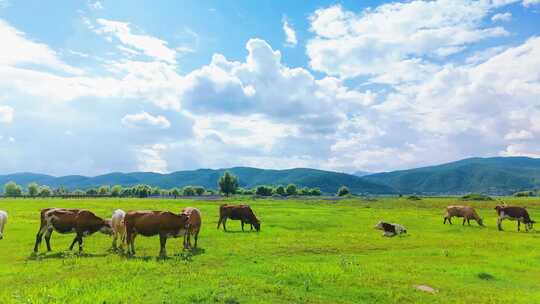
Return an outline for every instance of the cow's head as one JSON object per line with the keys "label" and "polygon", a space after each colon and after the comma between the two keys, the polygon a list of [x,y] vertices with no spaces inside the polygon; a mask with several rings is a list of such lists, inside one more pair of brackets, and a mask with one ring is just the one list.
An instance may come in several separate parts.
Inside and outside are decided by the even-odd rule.
{"label": "cow's head", "polygon": [[253,225],[258,233],[260,230],[260,222],[261,221],[257,220],[253,223]]}
{"label": "cow's head", "polygon": [[111,220],[107,219],[108,220],[104,220],[103,223],[102,227],[99,229],[99,233],[100,232],[107,235],[113,235],[112,223]]}
{"label": "cow's head", "polygon": [[529,230],[533,229],[533,224],[536,222],[532,220],[528,221],[530,222],[525,223],[527,230]]}
{"label": "cow's head", "polygon": [[477,221],[480,226],[484,227],[483,220],[482,218],[478,218],[478,220]]}
{"label": "cow's head", "polygon": [[502,210],[504,207],[504,205],[499,205],[501,204],[497,205],[496,205],[494,209],[498,212],[496,213],[499,213],[501,209]]}

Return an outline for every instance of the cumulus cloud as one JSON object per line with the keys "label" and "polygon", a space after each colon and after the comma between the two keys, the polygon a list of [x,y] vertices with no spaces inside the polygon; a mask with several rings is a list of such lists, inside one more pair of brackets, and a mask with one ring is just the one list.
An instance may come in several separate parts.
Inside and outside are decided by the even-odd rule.
{"label": "cumulus cloud", "polygon": [[14,111],[12,107],[3,105],[0,105],[0,123],[11,123],[13,120],[14,115]]}
{"label": "cumulus cloud", "polygon": [[286,39],[286,45],[290,46],[294,46],[298,43],[296,35],[296,32],[288,22],[288,20],[284,17],[282,20],[282,28],[284,32]]}
{"label": "cumulus cloud", "polygon": [[463,51],[469,44],[490,38],[509,35],[503,27],[484,27],[481,22],[497,4],[487,1],[469,1],[465,0],[455,1],[416,1],[384,4],[373,9],[367,9],[359,13],[348,11],[339,5],[316,10],[310,18],[312,31],[316,36],[307,43],[307,54],[312,68],[328,74],[343,77],[353,77],[361,75],[371,75],[378,76],[393,72],[395,67],[401,65],[403,61],[407,62],[413,76],[418,70],[421,74],[429,64],[429,57],[444,57]]}
{"label": "cumulus cloud", "polygon": [[139,171],[148,172],[167,173],[167,161],[163,159],[163,153],[167,148],[167,146],[163,144],[155,144],[151,145],[147,145],[136,148],[137,168]]}
{"label": "cumulus cloud", "polygon": [[540,0],[523,0],[523,3],[522,1],[523,6],[528,7],[533,5],[537,5],[540,4]]}
{"label": "cumulus cloud", "polygon": [[499,13],[492,16],[491,20],[494,22],[503,22],[510,21],[512,18],[512,14],[509,12],[505,12],[507,13]]}
{"label": "cumulus cloud", "polygon": [[98,25],[95,29],[96,33],[106,35],[110,38],[113,37],[117,38],[120,42],[126,46],[137,49],[149,57],[172,64],[176,63],[176,54],[175,50],[168,47],[167,42],[158,38],[149,35],[139,34],[134,34],[129,23],[99,18],[96,21]]}
{"label": "cumulus cloud", "polygon": [[171,125],[169,121],[166,117],[160,115],[154,116],[146,112],[142,112],[137,114],[129,114],[123,117],[121,123],[129,127],[153,127],[163,129],[168,129]]}

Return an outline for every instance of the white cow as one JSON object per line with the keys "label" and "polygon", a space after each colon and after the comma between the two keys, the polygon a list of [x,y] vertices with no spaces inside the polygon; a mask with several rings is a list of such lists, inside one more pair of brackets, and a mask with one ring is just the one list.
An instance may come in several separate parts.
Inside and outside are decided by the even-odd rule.
{"label": "white cow", "polygon": [[388,223],[381,221],[374,227],[377,229],[382,230],[384,231],[383,235],[387,237],[391,237],[405,233],[407,233],[407,231],[405,227],[399,224],[392,223]]}
{"label": "white cow", "polygon": [[8,216],[7,212],[5,211],[0,210],[0,240],[3,239],[3,235],[4,227],[7,222]]}
{"label": "white cow", "polygon": [[122,209],[118,209],[113,212],[113,214],[111,220],[112,227],[113,231],[113,238],[112,247],[115,251],[118,247],[117,246],[117,241],[120,236],[121,242],[120,247],[122,248],[125,241],[126,231],[124,223],[124,218],[126,214],[125,211],[121,210]]}

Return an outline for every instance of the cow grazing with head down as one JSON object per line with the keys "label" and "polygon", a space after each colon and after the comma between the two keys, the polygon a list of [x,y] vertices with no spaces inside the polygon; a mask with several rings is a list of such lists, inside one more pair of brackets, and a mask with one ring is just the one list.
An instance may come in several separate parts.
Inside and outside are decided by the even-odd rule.
{"label": "cow grazing with head down", "polygon": [[4,228],[7,222],[8,216],[7,212],[2,210],[0,210],[0,240],[4,239],[3,238],[3,236]]}
{"label": "cow grazing with head down", "polygon": [[463,221],[462,225],[465,225],[466,221],[470,226],[470,220],[472,219],[476,221],[480,226],[484,226],[483,221],[478,215],[473,207],[467,206],[447,206],[446,211],[443,224],[446,224],[447,220],[451,224],[452,217],[462,217]]}
{"label": "cow grazing with head down", "polygon": [[498,217],[497,224],[499,231],[502,231],[502,222],[504,219],[517,220],[517,230],[520,231],[520,225],[522,221],[525,224],[526,232],[533,228],[535,221],[531,220],[529,215],[527,211],[524,207],[512,206],[502,205],[498,205],[495,207]]}
{"label": "cow grazing with head down", "polygon": [[224,231],[226,231],[226,223],[227,219],[240,220],[241,222],[242,231],[244,231],[244,224],[250,224],[252,230],[254,226],[257,232],[261,231],[260,230],[260,221],[256,217],[249,205],[220,205],[220,216],[217,227],[219,230],[220,224],[223,224]]}
{"label": "cow grazing with head down", "polygon": [[126,238],[124,219],[126,213],[122,210],[118,209],[113,212],[111,220],[113,235],[112,247],[115,251],[118,247],[117,246],[117,241],[119,237],[121,241],[120,246],[122,248],[125,242]]}
{"label": "cow grazing with head down", "polygon": [[[196,208],[191,207],[187,207],[182,210],[182,214],[184,214],[188,216],[187,228],[187,232],[185,233],[184,242],[184,249],[193,248],[197,248],[198,235],[200,231],[202,223],[201,212]],[[194,245],[195,246],[191,247],[191,236],[195,237],[194,238]]]}
{"label": "cow grazing with head down", "polygon": [[387,223],[382,221],[378,221],[380,222],[375,226],[375,229],[382,230],[384,231],[383,236],[392,237],[400,234],[407,233],[407,231],[405,227],[399,224],[391,223]]}
{"label": "cow grazing with head down", "polygon": [[42,210],[40,216],[40,227],[36,237],[34,252],[37,252],[43,236],[45,235],[47,250],[51,251],[50,241],[51,235],[53,231],[63,234],[75,233],[76,235],[68,250],[72,250],[77,241],[79,245],[79,251],[83,251],[83,238],[93,234],[98,231],[105,234],[110,235],[112,234],[112,228],[109,220],[104,220],[88,210],[80,209],[47,208]]}
{"label": "cow grazing with head down", "polygon": [[166,244],[167,238],[172,237],[185,236],[186,231],[188,224],[188,215],[181,213],[177,215],[171,212],[165,211],[129,211],[124,218],[126,229],[126,237],[129,255],[135,255],[135,250],[134,245],[135,237],[139,234],[147,237],[152,236],[159,235],[160,239],[160,248],[159,257],[166,257]]}

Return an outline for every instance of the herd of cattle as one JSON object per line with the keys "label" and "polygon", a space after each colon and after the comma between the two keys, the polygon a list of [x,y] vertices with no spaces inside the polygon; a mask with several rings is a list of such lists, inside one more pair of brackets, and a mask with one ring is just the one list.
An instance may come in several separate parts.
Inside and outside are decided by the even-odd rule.
{"label": "herd of cattle", "polygon": [[[134,241],[138,234],[146,237],[158,235],[160,239],[160,256],[166,256],[166,243],[168,238],[183,236],[183,249],[189,249],[196,248],[202,221],[201,213],[197,208],[186,207],[178,214],[167,211],[133,211],[125,212],[119,209],[113,212],[111,219],[104,219],[87,210],[79,209],[47,208],[40,211],[40,225],[35,241],[34,252],[38,252],[39,246],[45,236],[47,250],[51,251],[50,239],[53,231],[63,234],[75,233],[75,236],[69,248],[71,251],[76,243],[79,244],[79,251],[83,251],[83,238],[99,232],[112,236],[112,249],[117,250],[117,242],[120,237],[122,245],[127,244],[127,255],[135,255]],[[218,230],[221,224],[226,232],[226,219],[240,220],[243,232],[245,224],[250,224],[251,230],[260,231],[260,222],[249,205],[221,205],[219,211]],[[497,223],[498,229],[502,230],[502,220],[508,219],[517,221],[517,230],[520,231],[521,222],[525,225],[526,232],[533,228],[533,221],[524,207],[510,206],[503,204],[495,207],[498,217]],[[463,218],[463,226],[467,222],[470,226],[470,220],[475,220],[480,226],[484,226],[483,221],[471,206],[448,206],[444,218],[443,224],[452,224],[451,219],[455,217]],[[390,237],[408,232],[402,225],[380,221],[374,228],[384,231],[384,236]],[[0,210],[0,240],[3,239],[3,233],[8,217],[7,212]],[[194,237],[194,243],[192,248],[190,237]]]}

